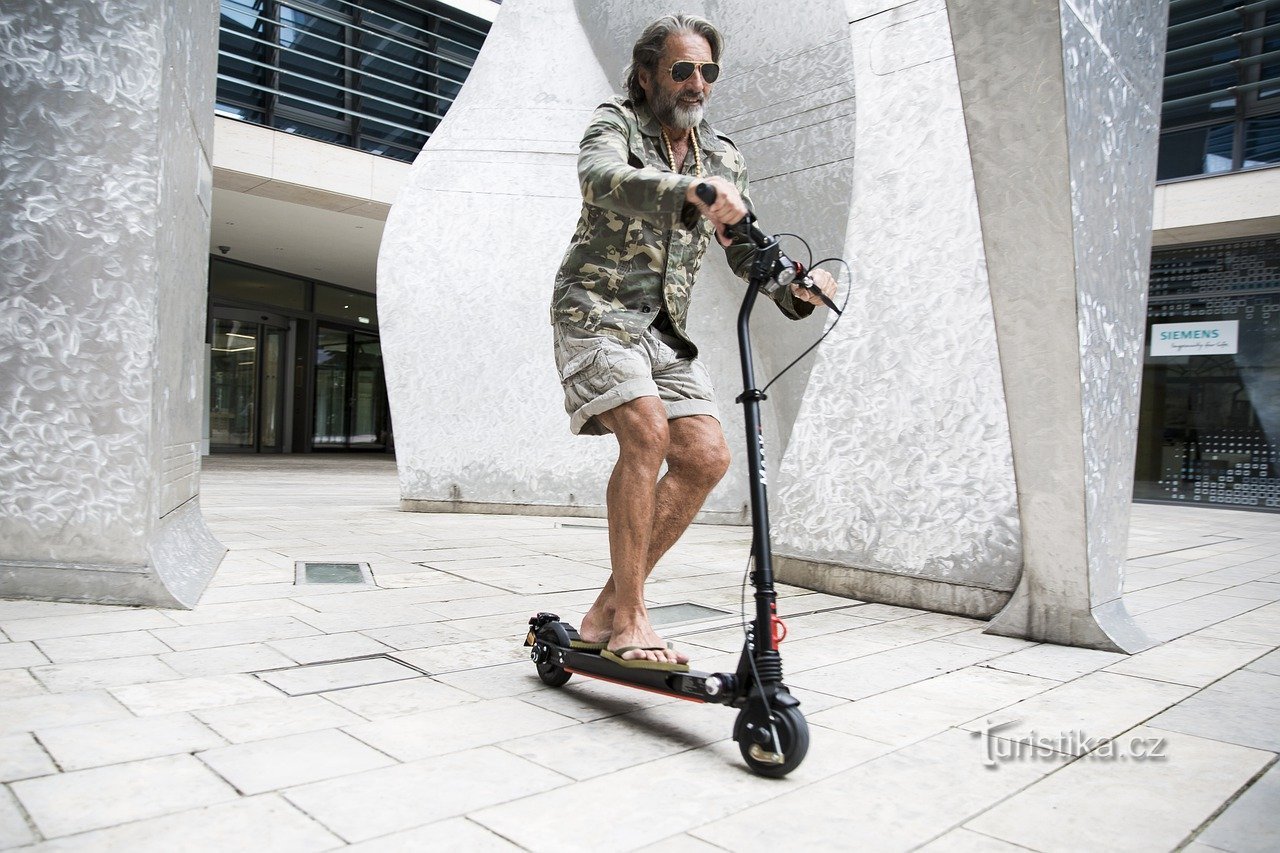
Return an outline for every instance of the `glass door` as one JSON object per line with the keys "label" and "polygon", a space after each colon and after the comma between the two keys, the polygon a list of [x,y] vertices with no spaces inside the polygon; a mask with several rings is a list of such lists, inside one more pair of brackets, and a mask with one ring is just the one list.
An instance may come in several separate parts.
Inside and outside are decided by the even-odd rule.
{"label": "glass door", "polygon": [[210,449],[221,451],[281,451],[283,411],[283,381],[286,327],[270,322],[214,317],[212,321],[210,387]]}
{"label": "glass door", "polygon": [[377,334],[320,325],[317,331],[315,370],[313,448],[318,449],[385,449],[389,441],[390,423],[380,346]]}

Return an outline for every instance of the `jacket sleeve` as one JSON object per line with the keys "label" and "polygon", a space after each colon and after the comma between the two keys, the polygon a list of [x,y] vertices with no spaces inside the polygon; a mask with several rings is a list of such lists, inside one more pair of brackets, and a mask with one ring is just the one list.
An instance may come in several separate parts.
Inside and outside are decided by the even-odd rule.
{"label": "jacket sleeve", "polygon": [[671,217],[680,215],[686,203],[686,194],[696,178],[652,168],[632,165],[628,143],[628,127],[618,108],[610,103],[598,108],[582,139],[578,161],[578,173],[584,202],[629,217],[640,218],[659,225]]}
{"label": "jacket sleeve", "polygon": [[[755,246],[746,237],[735,237],[733,243],[725,249],[729,264],[734,273],[745,280],[749,278],[751,263],[755,255]],[[802,319],[812,314],[815,305],[796,299],[789,287],[776,290],[770,297],[784,315],[794,320]],[[747,173],[745,167],[735,176],[735,182],[748,208],[752,209],[748,189]]]}

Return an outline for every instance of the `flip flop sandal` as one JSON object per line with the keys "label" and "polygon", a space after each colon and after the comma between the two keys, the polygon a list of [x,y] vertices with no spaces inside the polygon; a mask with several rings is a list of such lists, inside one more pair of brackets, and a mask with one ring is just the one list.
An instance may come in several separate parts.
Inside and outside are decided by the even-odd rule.
{"label": "flip flop sandal", "polygon": [[690,667],[686,664],[673,663],[645,659],[627,660],[622,656],[631,651],[666,651],[666,647],[649,647],[625,646],[613,650],[605,649],[600,653],[602,657],[626,668],[672,672],[688,672]]}
{"label": "flip flop sandal", "polygon": [[608,641],[591,642],[579,639],[570,640],[570,648],[574,650],[587,651],[604,651],[607,647]]}

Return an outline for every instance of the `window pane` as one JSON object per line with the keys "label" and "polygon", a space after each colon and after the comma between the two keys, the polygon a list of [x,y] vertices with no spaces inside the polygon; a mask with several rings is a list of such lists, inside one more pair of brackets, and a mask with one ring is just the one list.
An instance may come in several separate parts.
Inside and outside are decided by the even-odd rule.
{"label": "window pane", "polygon": [[[345,107],[345,94],[337,87],[345,84],[345,28],[341,24],[282,5],[280,12],[280,45],[289,49],[280,51],[279,65],[281,69],[280,88],[282,92],[301,95],[313,101]],[[343,119],[345,115],[335,110],[326,110],[318,106],[295,102],[295,106],[330,118]]]}
{"label": "window pane", "polygon": [[[1213,347],[1146,348],[1140,413],[1135,498],[1280,510],[1280,323],[1280,293],[1273,272],[1280,264],[1280,240],[1272,238],[1188,248],[1158,250],[1153,254],[1148,340],[1180,332],[1184,336],[1218,330]],[[1172,324],[1196,324],[1190,328],[1169,329]]]}
{"label": "window pane", "polygon": [[[273,123],[274,127],[283,131],[334,144],[347,145],[350,141],[350,135],[333,129],[318,126],[309,122],[299,121],[287,115],[277,115]],[[297,102],[289,99],[280,98],[281,106],[296,109]]]}
{"label": "window pane", "polygon": [[1245,136],[1244,167],[1257,166],[1280,163],[1280,115],[1250,119],[1245,122]]}
{"label": "window pane", "polygon": [[232,79],[218,81],[218,112],[335,144],[346,145],[411,162],[458,93],[484,41],[489,24],[443,4],[380,0],[223,0],[219,73]]}
{"label": "window pane", "polygon": [[325,316],[345,319],[353,323],[364,325],[376,326],[377,320],[375,297],[371,294],[359,293],[317,283],[315,287],[315,300],[314,311]]}
{"label": "window pane", "polygon": [[221,9],[218,67],[218,73],[235,80],[218,79],[217,88],[217,101],[219,110],[250,120],[260,121],[266,105],[266,96],[261,90],[267,86],[270,72],[269,67],[271,47],[268,30],[269,22],[260,18],[264,13],[264,0],[245,2],[238,0],[226,0]]}
{"label": "window pane", "polygon": [[301,310],[305,309],[305,281],[215,259],[211,264],[209,291],[212,297]]}
{"label": "window pane", "polygon": [[1233,124],[1210,126],[1183,130],[1167,131],[1160,136],[1157,181],[1230,170],[1232,165]]}
{"label": "window pane", "polygon": [[255,445],[257,374],[257,326],[232,320],[215,320],[212,340],[210,392],[210,441],[213,445],[232,448],[251,448]]}

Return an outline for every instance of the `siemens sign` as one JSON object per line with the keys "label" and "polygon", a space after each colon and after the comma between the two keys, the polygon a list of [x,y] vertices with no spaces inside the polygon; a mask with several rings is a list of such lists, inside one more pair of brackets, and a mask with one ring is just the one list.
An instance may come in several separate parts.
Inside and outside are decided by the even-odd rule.
{"label": "siemens sign", "polygon": [[1161,324],[1152,326],[1150,352],[1151,356],[1227,355],[1238,353],[1238,320],[1196,323]]}

